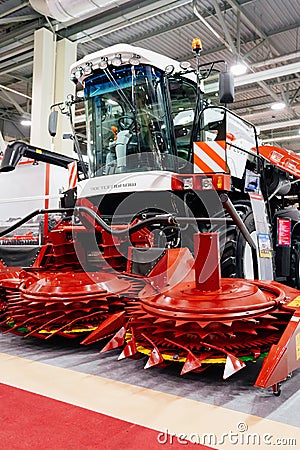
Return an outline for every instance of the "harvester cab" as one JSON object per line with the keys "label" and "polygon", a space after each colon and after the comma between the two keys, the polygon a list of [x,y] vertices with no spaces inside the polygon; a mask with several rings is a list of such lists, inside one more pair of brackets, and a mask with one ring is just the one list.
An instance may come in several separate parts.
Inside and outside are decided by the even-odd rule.
{"label": "harvester cab", "polygon": [[[180,127],[180,122],[191,127],[193,122],[193,114],[196,102],[196,86],[190,79],[191,75],[173,81],[164,70],[174,71],[174,62],[168,58],[157,59],[157,55],[153,52],[121,44],[95,54],[79,62],[72,70],[72,78],[77,82],[84,84],[84,96],[86,105],[88,152],[91,177],[108,175],[156,170],[178,172],[177,162],[176,131],[184,137],[183,154],[187,160],[190,153],[187,132],[187,128]],[[178,117],[179,122],[175,130],[173,124],[173,107],[172,98],[178,112],[182,112],[183,118]],[[176,61],[177,72],[182,70]]]}
{"label": "harvester cab", "polygon": [[[242,171],[237,169],[237,164],[231,157],[228,168],[224,155],[220,156],[223,160],[220,168],[213,164],[200,167],[196,162],[194,143],[198,141],[226,141],[226,136],[240,144],[245,141],[246,150],[256,153],[252,149],[257,147],[257,140],[254,127],[232,114],[225,108],[208,107],[209,103],[204,99],[203,80],[211,74],[215,63],[200,65],[197,58],[197,69],[193,70],[186,64],[174,61],[150,51],[124,44],[120,44],[86,57],[72,67],[72,79],[77,83],[83,84],[87,123],[88,157],[91,177],[104,175],[159,170],[183,173],[191,171],[195,173],[223,173],[232,167],[233,176]],[[220,101],[233,101],[233,82],[228,72],[221,72],[219,85]],[[242,167],[246,164],[247,155],[245,153]]]}

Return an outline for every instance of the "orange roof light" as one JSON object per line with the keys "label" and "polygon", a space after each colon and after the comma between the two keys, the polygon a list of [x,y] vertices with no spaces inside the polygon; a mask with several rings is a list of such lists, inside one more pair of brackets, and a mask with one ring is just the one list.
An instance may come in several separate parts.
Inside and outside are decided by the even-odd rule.
{"label": "orange roof light", "polygon": [[194,38],[192,42],[192,47],[193,51],[197,54],[201,52],[202,48],[202,43],[200,38]]}

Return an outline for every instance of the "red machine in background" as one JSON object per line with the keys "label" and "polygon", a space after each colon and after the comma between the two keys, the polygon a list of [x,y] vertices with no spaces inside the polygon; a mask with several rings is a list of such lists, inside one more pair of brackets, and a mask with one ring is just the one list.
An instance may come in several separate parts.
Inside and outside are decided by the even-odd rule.
{"label": "red machine in background", "polygon": [[[209,105],[204,98],[202,83],[221,62],[201,66],[199,57],[201,46],[195,45],[196,73],[185,65],[140,48],[120,44],[85,57],[71,68],[72,80],[83,85],[87,123],[88,165],[84,160],[75,132],[73,137],[78,155],[78,186],[66,191],[60,209],[35,211],[2,233],[0,237],[39,214],[60,213],[62,220],[48,232],[33,264],[25,268],[2,268],[0,272],[1,324],[3,331],[48,338],[55,335],[71,337],[82,336],[85,344],[113,336],[103,350],[124,346],[121,358],[139,353],[149,355],[146,368],[172,361],[183,362],[182,374],[191,371],[201,371],[212,364],[225,364],[224,379],[243,368],[246,361],[266,358],[255,385],[262,387],[272,387],[275,394],[279,394],[279,383],[300,365],[299,290],[299,229],[297,156],[282,149],[260,147],[255,127],[232,113],[226,107]],[[73,159],[17,142],[8,146],[2,162],[1,171],[11,171],[23,156],[68,168]],[[233,87],[229,74],[220,72],[220,102],[233,102]],[[79,99],[69,99],[61,108],[70,115],[70,108]]]}

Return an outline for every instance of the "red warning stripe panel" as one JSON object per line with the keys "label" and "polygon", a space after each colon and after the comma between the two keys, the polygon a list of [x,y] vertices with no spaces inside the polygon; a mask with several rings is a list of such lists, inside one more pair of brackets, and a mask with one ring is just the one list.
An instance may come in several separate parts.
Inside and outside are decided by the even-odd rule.
{"label": "red warning stripe panel", "polygon": [[196,153],[194,153],[194,164],[204,173],[214,173],[214,170],[202,161]]}
{"label": "red warning stripe panel", "polygon": [[194,142],[194,161],[196,172],[198,168],[199,172],[207,173],[214,173],[229,172],[229,170],[226,161],[226,156],[225,149],[226,145],[225,141],[210,141],[209,143],[203,142]]}
{"label": "red warning stripe panel", "polygon": [[77,185],[77,180],[78,176],[77,171],[77,163],[78,162],[74,161],[69,164],[68,163],[69,179],[69,184],[68,188],[70,189],[74,189]]}
{"label": "red warning stripe panel", "polygon": [[[223,171],[227,171],[228,170],[226,162],[212,147],[205,142],[201,142],[199,146],[206,154],[220,166]],[[222,150],[223,153],[225,149],[218,143],[214,142],[214,144],[217,144]]]}

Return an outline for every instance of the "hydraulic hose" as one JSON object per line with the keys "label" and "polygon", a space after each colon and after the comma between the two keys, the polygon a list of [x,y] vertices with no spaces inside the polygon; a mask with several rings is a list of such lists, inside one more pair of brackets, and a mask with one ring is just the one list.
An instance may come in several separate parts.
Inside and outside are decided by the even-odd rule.
{"label": "hydraulic hose", "polygon": [[95,222],[103,228],[107,232],[112,235],[123,235],[127,233],[130,235],[150,225],[160,222],[164,222],[170,225],[175,225],[181,223],[193,223],[197,222],[204,223],[228,223],[230,224],[234,222],[230,219],[224,218],[207,218],[203,217],[199,218],[189,217],[177,217],[170,214],[162,215],[158,215],[144,220],[134,225],[130,225],[126,228],[121,230],[117,230],[110,226],[94,211],[87,207],[79,206],[74,209],[70,208],[39,209],[34,211],[4,230],[0,231],[0,238],[12,232],[36,216],[54,213],[69,213],[69,215],[75,215],[77,216],[82,212],[86,213],[95,220]]}
{"label": "hydraulic hose", "polygon": [[34,217],[38,215],[44,215],[50,213],[58,213],[73,212],[73,208],[55,208],[53,209],[40,209],[36,210],[22,218],[22,219],[16,222],[12,225],[4,230],[3,229],[0,233],[0,237],[2,237],[12,232],[30,220]]}

